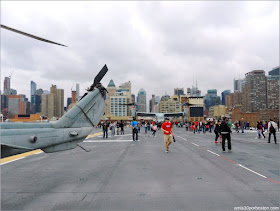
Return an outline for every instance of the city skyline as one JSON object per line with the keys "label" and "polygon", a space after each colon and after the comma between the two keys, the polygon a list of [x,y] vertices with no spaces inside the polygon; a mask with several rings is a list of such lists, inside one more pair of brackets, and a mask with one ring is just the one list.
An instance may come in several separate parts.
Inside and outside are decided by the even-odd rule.
{"label": "city skyline", "polygon": [[111,78],[118,84],[124,81],[129,81],[133,84],[132,93],[136,94],[139,89],[144,87],[149,97],[153,94],[162,96],[167,92],[171,96],[174,87],[191,87],[196,79],[203,96],[210,89],[216,88],[219,94],[226,89],[233,91],[232,83],[233,79],[244,78],[246,73],[255,70],[265,70],[266,73],[279,64],[279,1],[259,2],[164,2],[13,2],[2,2],[1,13],[2,23],[8,26],[65,44],[68,48],[43,43],[5,30],[1,30],[1,81],[13,71],[11,87],[27,95],[30,100],[30,89],[27,80],[33,80],[41,89],[49,89],[51,83],[65,90],[65,96],[70,98],[72,85],[79,82],[81,96],[90,85],[103,64],[108,64],[109,71],[102,82],[105,87]]}

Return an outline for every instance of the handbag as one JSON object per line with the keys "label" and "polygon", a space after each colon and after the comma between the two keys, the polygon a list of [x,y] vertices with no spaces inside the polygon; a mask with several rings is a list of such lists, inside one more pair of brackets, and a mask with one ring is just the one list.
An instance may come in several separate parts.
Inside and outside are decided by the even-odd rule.
{"label": "handbag", "polygon": [[174,135],[173,137],[173,141],[176,142]]}

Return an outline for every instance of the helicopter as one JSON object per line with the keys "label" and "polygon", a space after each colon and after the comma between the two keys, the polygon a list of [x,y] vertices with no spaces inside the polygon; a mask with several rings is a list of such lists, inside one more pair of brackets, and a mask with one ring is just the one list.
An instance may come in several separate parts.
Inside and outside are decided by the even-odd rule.
{"label": "helicopter", "polygon": [[[40,149],[45,152],[48,153],[67,150],[75,148],[79,146],[86,151],[88,151],[78,144],[83,141],[91,132],[93,130],[94,126],[98,124],[106,109],[105,98],[107,90],[102,85],[100,82],[108,71],[106,63],[96,76],[92,85],[88,88],[86,92],[76,105],[55,122],[37,123],[15,123],[9,122],[1,123],[1,158],[4,158],[13,155],[37,149]],[[30,34],[2,25],[0,27],[41,41],[42,41],[66,47],[67,46]]]}
{"label": "helicopter", "polygon": [[67,150],[75,148],[81,145],[77,145],[81,142],[90,134],[94,127],[98,124],[106,109],[105,98],[106,92],[107,90],[101,85],[100,81],[104,77],[108,70],[106,63],[104,66],[94,79],[94,82],[87,91],[79,102],[58,120],[54,122],[40,123],[13,123],[9,122],[1,123],[1,158],[7,157],[12,155],[37,149],[40,149],[45,152],[48,153]]}

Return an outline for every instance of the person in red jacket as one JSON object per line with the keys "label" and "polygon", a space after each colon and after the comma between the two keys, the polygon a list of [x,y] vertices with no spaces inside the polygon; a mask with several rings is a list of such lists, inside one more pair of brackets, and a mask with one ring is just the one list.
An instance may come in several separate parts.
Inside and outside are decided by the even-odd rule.
{"label": "person in red jacket", "polygon": [[164,137],[165,147],[166,148],[165,152],[168,153],[169,151],[169,146],[173,141],[173,137],[174,133],[173,135],[172,123],[169,122],[169,118],[165,118],[165,122],[162,124],[161,129],[164,133]]}

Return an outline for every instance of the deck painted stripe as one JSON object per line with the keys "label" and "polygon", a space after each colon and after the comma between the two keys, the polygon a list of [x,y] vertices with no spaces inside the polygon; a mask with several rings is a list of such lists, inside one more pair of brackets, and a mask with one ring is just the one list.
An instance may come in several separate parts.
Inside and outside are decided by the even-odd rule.
{"label": "deck painted stripe", "polygon": [[279,185],[280,185],[280,183],[277,182],[267,177],[266,179],[267,179]]}
{"label": "deck painted stripe", "polygon": [[8,161],[4,163],[1,162],[1,165],[7,164],[15,161],[20,160],[24,158],[27,158],[25,157],[21,157],[13,160]]}
{"label": "deck painted stripe", "polygon": [[100,133],[96,133],[91,135],[89,135],[85,138],[88,139],[92,137],[98,136],[103,134],[103,132],[98,132]]}
{"label": "deck painted stripe", "polygon": [[[275,183],[279,185],[280,185],[280,183],[273,180],[265,176],[250,169],[240,164],[236,163],[236,162],[231,160],[227,158],[217,154],[211,151],[206,149],[206,148],[200,146],[192,142],[189,142],[192,144],[200,147],[201,148],[206,150],[211,153],[216,155],[229,161],[235,164],[236,164],[241,167],[257,175],[269,180],[270,181]],[[185,139],[179,136],[177,137],[179,137],[185,140]]]}
{"label": "deck painted stripe", "polygon": [[221,156],[220,155],[213,152],[209,150],[206,150],[209,152],[217,156]]}
{"label": "deck painted stripe", "polygon": [[264,178],[268,178],[266,177],[265,176],[254,171],[240,164],[239,165],[239,166],[249,171],[251,171],[251,172],[256,174]]}
{"label": "deck painted stripe", "polygon": [[39,149],[38,150],[28,151],[30,152],[23,153],[8,157],[1,159],[1,165],[5,163],[7,163],[11,161],[18,160],[20,158],[26,157],[40,152],[41,154],[43,151]]}

